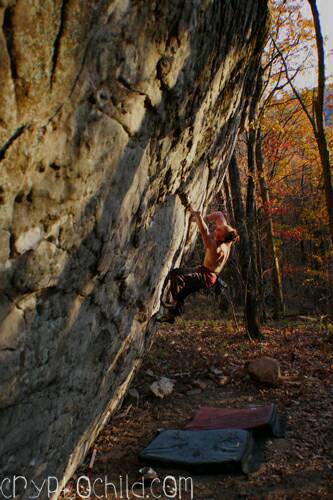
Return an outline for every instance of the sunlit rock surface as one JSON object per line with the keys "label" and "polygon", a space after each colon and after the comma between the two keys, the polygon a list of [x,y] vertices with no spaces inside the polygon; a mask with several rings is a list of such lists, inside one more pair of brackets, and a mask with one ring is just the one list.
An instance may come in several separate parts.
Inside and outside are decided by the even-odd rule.
{"label": "sunlit rock surface", "polygon": [[[0,147],[0,277],[0,372],[1,478],[20,473],[40,485],[46,476],[56,476],[62,484],[74,471],[102,426],[122,398],[151,339],[163,281],[169,269],[180,262],[195,237],[177,191],[186,192],[196,208],[205,208],[220,186],[251,97],[269,20],[266,0],[185,1],[3,0],[0,4],[2,31],[0,41],[1,68]],[[23,495],[36,494],[30,482]]]}

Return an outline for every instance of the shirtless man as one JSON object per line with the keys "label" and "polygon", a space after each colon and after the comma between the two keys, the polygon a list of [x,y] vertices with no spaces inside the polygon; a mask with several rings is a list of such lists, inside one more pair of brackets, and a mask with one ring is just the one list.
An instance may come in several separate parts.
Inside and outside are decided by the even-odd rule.
{"label": "shirtless man", "polygon": [[227,224],[226,220],[222,212],[214,212],[206,217],[206,221],[215,223],[215,229],[213,234],[210,233],[208,228],[201,213],[189,206],[192,218],[197,223],[205,248],[205,255],[203,265],[191,270],[180,268],[173,269],[168,276],[170,280],[170,291],[174,301],[173,304],[161,304],[170,310],[168,316],[164,317],[161,321],[174,322],[174,317],[182,314],[184,307],[184,301],[188,295],[204,288],[209,288],[215,284],[229,257],[232,244],[238,241],[239,237],[237,231]]}

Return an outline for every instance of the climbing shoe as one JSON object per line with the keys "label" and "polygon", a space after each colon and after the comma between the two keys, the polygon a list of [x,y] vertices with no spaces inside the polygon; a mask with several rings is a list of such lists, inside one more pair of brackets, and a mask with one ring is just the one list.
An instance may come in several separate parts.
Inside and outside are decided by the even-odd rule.
{"label": "climbing shoe", "polygon": [[156,322],[162,323],[166,323],[173,324],[175,323],[175,316],[171,314],[167,314],[159,317],[156,317]]}

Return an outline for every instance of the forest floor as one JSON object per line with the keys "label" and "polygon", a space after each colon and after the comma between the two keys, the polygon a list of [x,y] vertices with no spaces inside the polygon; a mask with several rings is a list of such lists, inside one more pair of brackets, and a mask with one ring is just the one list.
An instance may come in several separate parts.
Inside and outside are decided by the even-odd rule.
{"label": "forest floor", "polygon": [[[302,319],[271,323],[263,328],[265,340],[249,342],[241,326],[237,332],[232,322],[207,319],[190,319],[194,314],[178,320],[175,325],[162,326],[155,337],[153,346],[145,358],[140,371],[131,385],[131,393],[124,401],[121,408],[108,422],[94,444],[84,464],[66,487],[64,498],[75,498],[72,493],[77,487],[77,476],[87,474],[94,481],[99,495],[108,492],[107,498],[172,498],[214,500],[246,498],[251,499],[306,499],[333,498],[333,342],[317,323]],[[193,475],[188,471],[166,467],[153,466],[162,484],[167,475],[172,475],[176,482],[173,489],[170,478],[164,483],[170,487],[131,491],[131,485],[140,478],[139,469],[143,466],[138,457],[160,428],[181,429],[188,423],[194,411],[201,406],[224,407],[245,407],[249,405],[275,403],[280,413],[285,413],[288,418],[286,437],[282,439],[270,438],[266,443],[263,463],[259,471],[250,475],[234,474]],[[259,386],[245,374],[243,368],[245,361],[260,356],[269,356],[280,360],[282,375],[291,375],[291,381],[274,387]],[[150,384],[163,375],[176,381],[173,393],[163,399],[156,398],[150,389]],[[87,470],[94,448],[96,452],[92,470]],[[182,483],[180,478],[192,478],[193,493],[189,483]],[[129,493],[126,492],[126,480],[129,485]],[[82,495],[88,492],[82,485]],[[105,488],[105,478],[110,485]]]}

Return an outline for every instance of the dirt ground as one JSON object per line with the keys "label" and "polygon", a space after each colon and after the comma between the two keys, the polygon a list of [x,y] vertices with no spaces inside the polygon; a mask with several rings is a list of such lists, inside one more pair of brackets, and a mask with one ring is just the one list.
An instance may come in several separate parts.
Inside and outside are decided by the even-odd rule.
{"label": "dirt ground", "polygon": [[[333,342],[317,322],[303,319],[272,323],[264,328],[265,340],[249,342],[241,326],[238,331],[231,321],[200,319],[192,320],[190,314],[173,325],[161,327],[157,333],[152,349],[146,356],[141,369],[120,409],[107,424],[90,451],[84,464],[69,482],[62,494],[63,498],[79,498],[75,491],[86,497],[117,498],[171,498],[215,500],[244,498],[253,499],[302,499],[333,498]],[[161,428],[182,428],[199,406],[228,407],[242,407],[273,402],[289,418],[285,439],[270,438],[266,443],[263,463],[259,471],[250,475],[232,474],[193,475],[190,471],[153,466],[158,475],[156,486],[143,488],[141,483],[131,490],[134,482],[140,479],[139,469],[144,466],[137,456]],[[270,356],[279,360],[283,375],[290,376],[290,380],[274,388],[257,385],[243,372],[244,361],[259,356]],[[162,376],[175,380],[174,392],[163,400],[158,398],[150,391],[150,384]],[[89,477],[90,486],[95,485],[90,494],[87,480],[77,481],[83,475]],[[93,469],[88,467],[95,449]]]}

